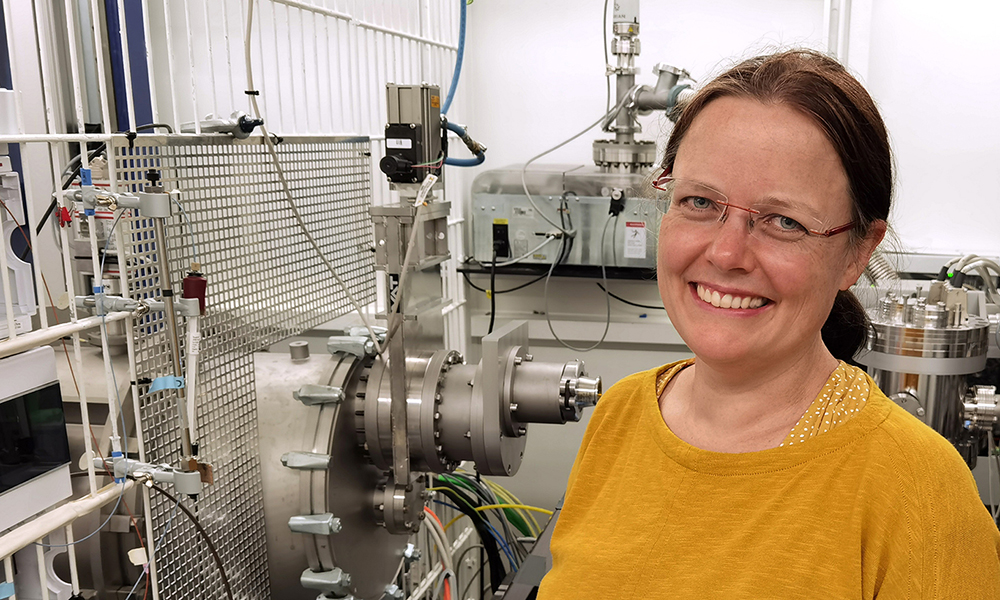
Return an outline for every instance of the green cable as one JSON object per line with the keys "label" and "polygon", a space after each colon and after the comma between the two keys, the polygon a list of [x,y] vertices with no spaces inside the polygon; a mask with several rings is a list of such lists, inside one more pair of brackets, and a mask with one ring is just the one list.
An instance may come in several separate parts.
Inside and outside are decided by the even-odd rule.
{"label": "green cable", "polygon": [[[526,522],[516,510],[504,508],[503,513],[508,522],[512,525],[525,537],[534,537],[532,531]],[[446,474],[442,474],[437,476],[459,486],[479,495],[475,487],[463,478],[456,477]],[[508,504],[502,498],[495,497],[497,504]]]}

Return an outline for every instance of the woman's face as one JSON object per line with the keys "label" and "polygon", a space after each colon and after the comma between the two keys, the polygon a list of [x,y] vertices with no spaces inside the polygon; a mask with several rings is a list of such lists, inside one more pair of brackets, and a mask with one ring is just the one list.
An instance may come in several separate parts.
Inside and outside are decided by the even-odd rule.
{"label": "woman's face", "polygon": [[[672,324],[699,359],[717,364],[775,365],[820,349],[820,332],[838,291],[856,282],[869,252],[855,252],[847,233],[826,237],[809,235],[796,242],[766,237],[756,222],[753,237],[749,232],[750,212],[730,207],[723,222],[695,223],[683,217],[676,202],[662,218],[659,236],[658,286]],[[796,214],[813,216],[829,229],[852,221],[847,176],[835,151],[821,129],[806,116],[782,104],[765,104],[749,99],[725,97],[710,102],[693,122],[678,151],[673,170],[674,178],[707,186],[724,194],[729,204],[737,206],[788,205]],[[706,203],[702,200],[694,200],[696,208]]]}

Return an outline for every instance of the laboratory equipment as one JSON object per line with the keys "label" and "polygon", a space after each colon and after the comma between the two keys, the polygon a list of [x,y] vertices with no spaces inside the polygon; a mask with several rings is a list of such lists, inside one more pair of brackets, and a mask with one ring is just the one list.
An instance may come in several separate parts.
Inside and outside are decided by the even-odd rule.
{"label": "laboratory equipment", "polygon": [[880,389],[899,405],[943,435],[953,443],[971,468],[975,467],[978,456],[992,452],[992,437],[1000,433],[1000,414],[997,410],[996,386],[973,384],[985,373],[989,361],[1000,358],[1000,349],[997,345],[998,308],[990,272],[982,271],[983,292],[962,284],[973,279],[959,269],[950,277],[948,264],[924,293],[920,284],[914,292],[902,293],[898,279],[892,281],[894,289],[888,290],[869,311],[872,325],[865,348],[856,355],[856,360],[866,367]]}
{"label": "laboratory equipment", "polygon": [[0,246],[5,253],[6,272],[0,282],[6,282],[7,287],[0,283],[0,338],[9,337],[9,322],[7,315],[5,296],[9,295],[11,300],[15,333],[22,333],[31,330],[31,317],[38,312],[33,289],[31,264],[16,254],[13,248],[25,245],[19,227],[25,223],[22,204],[20,178],[17,172],[12,170],[10,156],[0,155],[0,234],[4,239]]}
{"label": "laboratory equipment", "polygon": [[436,175],[416,170],[420,163],[443,154],[434,144],[441,134],[437,87],[387,85],[389,118],[385,159],[380,164],[400,202],[371,208],[375,237],[375,268],[389,292],[378,316],[386,323],[381,328],[349,327],[327,340],[328,359],[284,356],[256,355],[257,367],[268,375],[258,380],[259,416],[265,487],[265,513],[272,526],[269,538],[270,576],[281,597],[305,597],[293,585],[323,592],[328,598],[377,596],[390,584],[409,536],[420,529],[428,496],[428,474],[452,472],[462,461],[473,461],[482,475],[514,475],[522,462],[529,424],[579,421],[583,408],[595,405],[602,391],[600,378],[588,377],[582,362],[542,363],[531,356],[525,322],[513,322],[483,338],[482,361],[468,365],[461,354],[445,347],[442,310],[450,301],[442,288],[440,264],[449,258],[446,223],[451,207],[437,192],[442,188]]}
{"label": "laboratory equipment", "polygon": [[597,266],[655,269],[656,230],[659,220],[652,203],[642,199],[643,182],[656,161],[656,145],[653,141],[635,139],[641,128],[636,117],[662,110],[670,119],[676,116],[675,108],[694,94],[689,72],[660,62],[653,70],[658,79],[654,86],[637,85],[635,60],[641,51],[639,0],[614,2],[611,50],[617,64],[607,66],[607,75],[615,75],[615,104],[599,123],[603,132],[614,134],[614,139],[597,139],[592,144],[594,165],[516,165],[480,173],[473,184],[472,230],[473,259],[485,267],[496,261],[498,267],[508,266],[504,259],[524,265]]}
{"label": "laboratory equipment", "polygon": [[20,354],[0,359],[0,531],[6,530],[23,520],[47,509],[70,495],[70,457],[64,412],[56,368],[54,351],[51,347],[43,346]]}

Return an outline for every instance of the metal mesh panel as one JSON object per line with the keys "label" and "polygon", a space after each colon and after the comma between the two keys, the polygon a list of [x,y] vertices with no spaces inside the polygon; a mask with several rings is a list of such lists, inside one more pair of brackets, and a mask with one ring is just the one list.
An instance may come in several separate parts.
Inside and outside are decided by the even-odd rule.
{"label": "metal mesh panel", "polygon": [[[148,168],[159,170],[166,190],[180,189],[184,214],[167,219],[165,240],[175,293],[194,258],[194,247],[208,281],[207,312],[201,323],[202,339],[199,361],[197,423],[200,458],[214,465],[215,482],[194,503],[187,500],[217,546],[236,597],[269,599],[252,352],[350,311],[352,307],[295,223],[271,158],[259,138],[240,142],[224,136],[143,136],[130,143],[123,136],[113,142],[118,191],[140,191]],[[374,262],[370,221],[370,141],[366,138],[310,138],[287,139],[277,147],[283,168],[304,222],[359,302],[368,303],[374,299]],[[165,498],[154,496],[153,517],[157,538],[171,526],[156,554],[161,596],[166,599],[225,598],[220,576],[205,543],[186,519]],[[178,464],[181,457],[175,391],[148,392],[148,385],[140,385],[141,416],[148,461]],[[131,218],[124,251],[129,295],[135,299],[158,295],[162,244],[155,237],[151,219]],[[152,313],[135,322],[136,368],[140,381],[173,374],[163,313]]]}

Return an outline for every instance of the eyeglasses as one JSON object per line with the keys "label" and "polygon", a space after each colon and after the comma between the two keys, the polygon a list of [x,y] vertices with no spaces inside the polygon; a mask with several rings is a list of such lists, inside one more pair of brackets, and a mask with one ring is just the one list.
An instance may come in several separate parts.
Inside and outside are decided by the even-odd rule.
{"label": "eyeglasses", "polygon": [[688,180],[675,178],[665,171],[652,184],[655,189],[668,193],[665,203],[666,214],[692,224],[715,226],[725,221],[731,208],[749,212],[748,227],[749,233],[756,238],[769,242],[792,243],[810,239],[827,238],[853,229],[856,225],[854,221],[840,226],[829,228],[818,218],[808,214],[805,208],[779,201],[773,202],[762,202],[747,208],[731,203],[724,194],[706,185]]}

